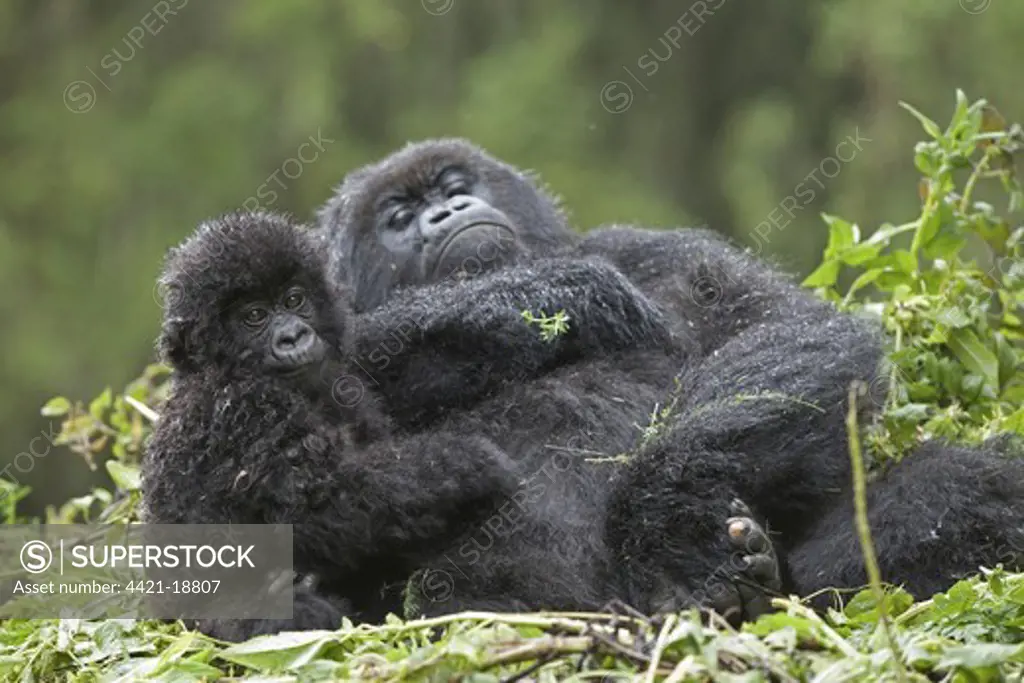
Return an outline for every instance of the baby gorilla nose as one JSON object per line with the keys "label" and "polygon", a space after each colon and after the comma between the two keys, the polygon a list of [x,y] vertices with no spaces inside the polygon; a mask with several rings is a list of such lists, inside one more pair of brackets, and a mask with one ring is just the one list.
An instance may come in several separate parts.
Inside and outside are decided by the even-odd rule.
{"label": "baby gorilla nose", "polygon": [[316,332],[305,322],[297,317],[290,316],[276,325],[274,331],[271,344],[271,353],[278,366],[282,368],[296,368],[319,360],[322,355],[322,345]]}

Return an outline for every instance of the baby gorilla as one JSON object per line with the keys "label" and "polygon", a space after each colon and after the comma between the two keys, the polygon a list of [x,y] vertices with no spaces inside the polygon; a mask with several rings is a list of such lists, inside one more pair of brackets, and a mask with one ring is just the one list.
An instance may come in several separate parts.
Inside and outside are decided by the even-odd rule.
{"label": "baby gorilla", "polygon": [[[518,481],[513,465],[495,445],[480,437],[437,430],[412,439],[392,438],[371,394],[354,403],[346,396],[332,397],[332,385],[348,373],[351,314],[345,293],[325,283],[320,257],[301,232],[279,215],[235,213],[207,223],[169,256],[162,279],[168,301],[160,344],[162,352],[175,369],[173,393],[154,432],[144,464],[144,495],[147,521],[158,523],[293,523],[294,563],[297,571],[340,578],[354,591],[406,576],[454,536],[512,492]],[[336,628],[346,607],[342,600],[318,596],[304,584],[298,584],[293,619],[285,622],[237,621],[204,622],[199,627],[218,637],[234,639],[278,629]]]}

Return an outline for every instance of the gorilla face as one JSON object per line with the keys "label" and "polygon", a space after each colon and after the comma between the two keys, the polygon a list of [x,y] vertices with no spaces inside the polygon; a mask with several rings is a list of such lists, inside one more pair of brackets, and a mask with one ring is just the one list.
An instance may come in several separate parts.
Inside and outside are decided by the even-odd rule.
{"label": "gorilla face", "polygon": [[413,144],[383,160],[348,174],[335,196],[319,214],[330,244],[332,277],[342,278],[352,286],[357,310],[367,310],[381,304],[395,288],[426,284],[451,277],[468,277],[510,265],[536,252],[550,250],[573,240],[555,200],[535,185],[530,177],[462,140],[440,140]]}
{"label": "gorilla face", "polygon": [[258,365],[272,372],[287,374],[295,374],[325,359],[328,346],[317,331],[317,323],[313,307],[301,286],[291,286],[275,298],[251,300],[235,307],[230,317],[235,330],[233,337],[239,340],[244,349],[243,353],[251,355]]}
{"label": "gorilla face", "polygon": [[324,276],[324,257],[312,239],[286,217],[272,214],[236,212],[205,223],[180,246],[170,252],[161,280],[166,297],[165,317],[160,342],[163,355],[178,371],[197,372],[212,368],[234,375],[258,373],[311,377],[325,366],[340,361],[349,350],[351,305],[345,288],[328,283]]}
{"label": "gorilla face", "polygon": [[401,284],[422,284],[453,276],[466,276],[498,267],[511,260],[524,249],[518,237],[519,230],[504,212],[490,204],[482,195],[488,194],[465,167],[453,166],[442,171],[436,180],[425,186],[407,187],[380,202],[376,211],[375,234],[382,246],[398,258],[411,261],[408,268],[400,270],[415,275],[414,280]]}

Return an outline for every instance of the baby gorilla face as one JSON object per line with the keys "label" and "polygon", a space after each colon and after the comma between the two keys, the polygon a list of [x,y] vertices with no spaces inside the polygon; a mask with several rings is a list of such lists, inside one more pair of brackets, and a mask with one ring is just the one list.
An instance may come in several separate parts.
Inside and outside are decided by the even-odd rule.
{"label": "baby gorilla face", "polygon": [[271,373],[278,375],[308,374],[311,370],[345,358],[348,352],[351,305],[346,289],[326,281],[324,254],[302,229],[286,217],[268,213],[237,212],[204,223],[182,245],[170,252],[161,281],[171,294],[167,302],[160,345],[165,358],[180,372],[220,371],[229,374]]}
{"label": "baby gorilla face", "polygon": [[326,356],[328,346],[317,331],[316,311],[302,287],[297,285],[285,289],[279,296],[264,300],[248,301],[234,310],[231,317],[237,331],[236,338],[244,339],[245,353],[257,359],[258,364],[265,369],[282,374],[293,374],[320,363]]}

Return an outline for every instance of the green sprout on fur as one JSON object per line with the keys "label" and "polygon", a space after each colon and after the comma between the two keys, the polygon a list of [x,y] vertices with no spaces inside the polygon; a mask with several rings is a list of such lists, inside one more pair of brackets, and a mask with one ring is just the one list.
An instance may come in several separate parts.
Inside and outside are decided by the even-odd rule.
{"label": "green sprout on fur", "polygon": [[537,325],[540,330],[540,338],[544,341],[549,342],[566,333],[569,329],[568,323],[570,319],[563,309],[548,317],[542,310],[539,315],[534,315],[530,310],[524,310],[521,315],[528,325]]}

